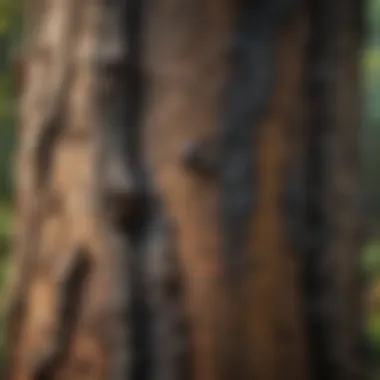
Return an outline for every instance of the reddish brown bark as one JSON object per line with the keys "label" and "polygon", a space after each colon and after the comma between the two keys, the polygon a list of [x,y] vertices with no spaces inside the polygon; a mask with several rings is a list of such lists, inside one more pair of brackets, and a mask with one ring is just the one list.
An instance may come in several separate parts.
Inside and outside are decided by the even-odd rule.
{"label": "reddish brown bark", "polygon": [[[274,23],[268,28],[239,30],[243,8],[252,11],[252,5],[229,0],[179,1],[155,0],[142,4],[125,0],[99,1],[46,0],[36,33],[29,45],[22,106],[18,167],[16,230],[11,295],[10,344],[7,380],[147,379],[246,380],[307,379],[313,370],[313,351],[304,300],[304,256],[309,253],[303,244],[305,220],[299,217],[299,197],[309,194],[287,192],[305,179],[299,169],[305,161],[309,123],[305,117],[305,71],[310,29],[309,1],[285,8],[278,19],[269,17],[277,2],[267,3],[258,13]],[[232,102],[227,102],[240,54],[258,54],[252,61],[255,70],[273,64],[273,87],[263,88],[263,118],[251,113],[241,122],[257,132],[248,142],[248,159],[254,163],[251,170],[255,191],[248,214],[246,241],[236,243],[236,249],[227,249],[226,228],[221,211],[226,193],[219,175],[226,168],[220,140]],[[341,153],[333,169],[351,180],[355,173],[343,173],[348,161],[346,152],[358,123],[350,123],[351,137],[346,136],[347,120],[340,119],[335,141]],[[337,98],[355,108],[353,98],[343,96],[342,83],[355,72],[355,48],[350,47],[341,54],[348,57],[353,67],[345,67],[336,83]],[[350,265],[342,266],[341,287],[346,297],[342,311],[358,309],[348,296],[356,262],[349,261]],[[339,213],[339,232],[334,241],[343,257],[351,229],[344,226]],[[336,342],[351,353],[358,336],[339,335]],[[250,95],[243,80],[237,97],[250,106]],[[341,322],[354,332],[358,321],[357,317]],[[243,65],[248,82],[261,77]],[[352,189],[348,203],[352,203],[356,192]],[[247,38],[236,42],[235,35]],[[357,90],[349,87],[351,96]]]}

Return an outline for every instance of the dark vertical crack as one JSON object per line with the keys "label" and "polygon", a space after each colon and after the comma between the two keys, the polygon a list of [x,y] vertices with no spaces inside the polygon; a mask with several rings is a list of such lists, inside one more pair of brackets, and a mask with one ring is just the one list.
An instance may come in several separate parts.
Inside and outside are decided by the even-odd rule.
{"label": "dark vertical crack", "polygon": [[94,65],[98,74],[97,102],[99,123],[98,140],[102,153],[99,157],[99,184],[101,189],[102,209],[106,219],[106,227],[111,239],[117,239],[121,244],[112,251],[114,279],[111,298],[116,305],[112,304],[110,361],[109,376],[114,380],[130,379],[143,380],[149,378],[150,364],[150,324],[144,291],[143,272],[145,225],[148,214],[148,203],[144,169],[142,163],[140,137],[140,122],[143,88],[140,67],[141,2],[124,0],[103,0],[102,5],[104,14],[98,50],[95,56]]}
{"label": "dark vertical crack", "polygon": [[[99,178],[102,196],[102,209],[106,216],[108,233],[123,243],[111,253],[115,258],[115,266],[128,265],[123,269],[118,267],[113,273],[118,273],[114,280],[112,299],[120,304],[112,306],[118,326],[113,326],[110,371],[111,380],[133,379],[138,380],[175,380],[187,376],[180,363],[182,359],[180,343],[182,333],[176,294],[168,294],[165,281],[171,281],[166,278],[157,278],[174,275],[170,273],[155,273],[151,266],[153,260],[161,261],[158,266],[165,265],[164,261],[171,255],[167,240],[174,238],[164,229],[163,211],[158,205],[158,197],[155,193],[145,160],[145,155],[141,141],[141,114],[144,101],[144,86],[141,68],[141,28],[143,4],[137,1],[124,1],[108,0],[104,2],[105,19],[100,38],[101,49],[96,53],[95,66],[99,75],[97,104],[100,127],[97,131],[102,152],[99,166],[101,173]],[[119,337],[115,336],[117,330]]]}
{"label": "dark vertical crack", "polygon": [[306,187],[307,195],[306,214],[307,242],[306,240],[303,274],[303,285],[305,293],[307,327],[311,362],[312,379],[338,379],[341,374],[341,361],[336,331],[339,329],[337,303],[333,301],[336,296],[336,280],[337,258],[328,250],[332,229],[326,207],[326,201],[329,167],[329,153],[332,129],[334,125],[334,72],[337,63],[336,28],[338,21],[335,16],[339,10],[338,6],[329,1],[309,0],[311,31],[306,65],[307,69],[306,76],[308,110],[308,131],[306,165]]}
{"label": "dark vertical crack", "polygon": [[305,223],[305,218],[307,198],[305,179],[305,166],[303,162],[304,158],[305,158],[303,153],[296,156],[296,160],[291,160],[286,169],[284,194],[282,199],[283,203],[283,207],[284,219],[283,219],[285,234],[292,248],[297,255],[304,250],[305,244],[305,237],[307,233]]}
{"label": "dark vertical crack", "polygon": [[[230,299],[229,307],[232,319],[229,323],[229,330],[226,335],[224,344],[234,347],[244,345],[245,341],[244,333],[241,329],[240,310],[242,306],[239,302],[240,295],[238,289],[251,254],[247,252],[250,222],[258,191],[258,177],[255,156],[258,145],[259,127],[268,113],[276,79],[276,55],[278,44],[278,34],[296,2],[288,0],[256,1],[243,1],[239,2],[236,24],[229,51],[230,64],[230,77],[227,85],[223,108],[220,144],[220,182],[221,222],[223,241],[224,265],[224,275]],[[248,371],[247,358],[236,356],[234,349],[230,347],[222,356],[222,374],[225,379],[244,379],[253,376]]]}
{"label": "dark vertical crack", "polygon": [[81,247],[76,247],[63,258],[69,260],[57,269],[56,278],[58,305],[56,312],[56,320],[52,332],[52,336],[45,342],[41,352],[38,352],[36,357],[31,364],[32,366],[33,380],[48,380],[53,379],[59,367],[61,361],[65,358],[68,347],[69,340],[73,331],[82,302],[85,281],[90,270],[90,262],[87,252]]}
{"label": "dark vertical crack", "polygon": [[146,289],[149,311],[152,316],[152,343],[153,347],[152,358],[152,379],[162,380],[192,379],[190,363],[188,359],[189,352],[188,347],[189,342],[187,321],[182,304],[183,292],[176,248],[176,235],[173,223],[169,223],[168,219],[164,214],[164,210],[156,201],[155,209],[147,229],[146,244],[147,253],[145,266],[146,270]]}
{"label": "dark vertical crack", "polygon": [[276,42],[277,33],[286,15],[292,8],[294,1],[286,0],[275,0],[264,2],[241,1],[238,17],[230,49],[231,67],[230,79],[226,91],[225,105],[221,128],[221,160],[220,175],[221,197],[221,215],[224,240],[224,249],[226,257],[226,272],[230,280],[236,279],[245,263],[244,250],[247,242],[248,222],[257,192],[257,181],[253,159],[253,155],[259,126],[266,114],[274,86],[276,70],[275,66]]}

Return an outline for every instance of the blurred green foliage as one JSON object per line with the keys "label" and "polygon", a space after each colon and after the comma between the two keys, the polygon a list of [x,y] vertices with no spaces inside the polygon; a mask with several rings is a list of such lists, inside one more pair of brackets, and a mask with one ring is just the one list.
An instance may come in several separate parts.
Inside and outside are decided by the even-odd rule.
{"label": "blurred green foliage", "polygon": [[362,145],[363,195],[365,197],[367,209],[373,222],[380,226],[380,151],[379,147],[380,143],[380,0],[368,0],[365,15],[366,28],[365,41],[362,59],[363,89],[363,106],[364,110],[363,115]]}
{"label": "blurred green foliage", "polygon": [[14,146],[14,135],[15,107],[16,103],[14,97],[14,92],[12,91],[11,60],[11,51],[16,46],[20,36],[22,0],[0,0],[0,200],[9,199],[11,188],[10,154],[12,146]]}
{"label": "blurred green foliage", "polygon": [[375,238],[371,240],[363,247],[362,264],[363,273],[367,283],[369,283],[374,280],[379,276],[380,272],[380,239]]}

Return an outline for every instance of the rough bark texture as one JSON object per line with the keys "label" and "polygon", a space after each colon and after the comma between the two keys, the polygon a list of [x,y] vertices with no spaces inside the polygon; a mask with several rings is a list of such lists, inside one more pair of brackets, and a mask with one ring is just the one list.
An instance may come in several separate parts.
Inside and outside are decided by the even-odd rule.
{"label": "rough bark texture", "polygon": [[363,375],[360,359],[361,329],[361,288],[359,278],[360,263],[359,256],[361,241],[361,218],[359,206],[359,132],[360,120],[359,75],[361,24],[361,6],[355,1],[332,2],[310,0],[310,35],[306,68],[307,113],[306,122],[308,126],[306,149],[306,179],[307,187],[305,264],[303,273],[306,298],[306,308],[312,372],[315,379],[360,379]]}
{"label": "rough bark texture", "polygon": [[[348,208],[351,222],[356,216],[356,177],[348,157],[355,148],[356,116],[344,120],[342,109],[350,105],[354,116],[357,78],[346,80],[356,75],[356,38],[351,36],[353,10],[347,6],[339,17],[334,2],[314,1],[154,0],[147,1],[117,0],[39,0],[38,27],[29,42],[21,114],[13,272],[10,297],[9,356],[6,380],[184,380],[262,380],[324,378],[351,380],[356,369],[343,368],[342,359],[355,363],[358,326],[357,305],[349,295],[356,291],[357,241],[352,232],[357,226],[345,223]],[[334,163],[327,172],[327,154],[322,145],[325,131],[334,147]],[[344,192],[346,196],[335,213],[324,209]],[[322,303],[337,298],[336,311],[327,312]],[[330,224],[334,226],[332,237],[320,236]],[[329,69],[336,69],[339,74],[333,81]]]}
{"label": "rough bark texture", "polygon": [[364,326],[363,289],[360,270],[361,262],[359,253],[365,237],[365,229],[366,223],[363,215],[360,184],[360,149],[361,132],[360,127],[362,118],[361,109],[362,100],[361,93],[361,60],[360,55],[364,33],[363,22],[364,5],[352,0],[346,2],[345,6],[338,12],[341,28],[338,35],[338,51],[340,66],[336,78],[335,89],[337,109],[337,127],[332,144],[335,148],[331,159],[334,164],[331,174],[330,214],[333,222],[336,226],[334,243],[331,248],[332,252],[336,252],[339,263],[339,277],[338,288],[341,293],[342,309],[342,322],[340,331],[344,369],[341,379],[361,379],[365,374],[363,358],[363,332]]}

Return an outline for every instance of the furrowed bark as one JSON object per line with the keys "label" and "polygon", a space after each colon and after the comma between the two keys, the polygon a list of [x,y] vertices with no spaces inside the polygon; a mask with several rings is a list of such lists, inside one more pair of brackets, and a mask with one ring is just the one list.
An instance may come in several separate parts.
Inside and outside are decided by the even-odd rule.
{"label": "furrowed bark", "polygon": [[36,353],[31,362],[33,377],[37,380],[46,380],[51,379],[54,375],[56,368],[65,353],[73,324],[76,319],[80,303],[84,301],[81,299],[84,282],[90,268],[89,265],[87,254],[81,247],[77,247],[65,257],[66,263],[59,263],[55,277],[57,283],[55,285],[56,289],[55,310],[53,310],[53,324],[44,338],[44,345],[42,350]]}
{"label": "furrowed bark", "polygon": [[[30,221],[17,236],[17,241],[26,246],[18,248],[25,253],[20,259],[26,263],[20,276],[25,284],[20,290],[16,280],[13,290],[27,300],[27,307],[18,311],[23,318],[13,318],[11,360],[8,379],[29,379],[82,378],[87,375],[94,379],[105,378],[107,359],[103,352],[106,346],[119,352],[119,342],[109,341],[109,330],[120,328],[120,324],[114,323],[114,309],[107,304],[107,292],[114,293],[108,286],[110,278],[119,278],[111,264],[119,255],[126,255],[128,251],[123,247],[113,250],[107,239],[107,230],[100,221],[108,222],[101,213],[103,198],[101,189],[96,187],[97,151],[98,136],[97,130],[112,111],[111,128],[126,124],[130,121],[112,107],[115,96],[95,112],[95,107],[99,105],[98,99],[105,95],[105,88],[99,85],[102,78],[98,68],[95,56],[100,44],[109,36],[117,44],[117,36],[123,41],[128,36],[117,28],[117,12],[123,12],[121,4],[63,2],[58,1],[45,1],[40,33],[31,51],[27,66],[28,74],[23,103],[19,174],[23,180],[18,186],[22,192],[17,199],[22,221],[17,225]],[[83,246],[89,263],[89,270],[77,275],[77,246]],[[67,279],[60,279],[61,267],[66,260],[71,261],[70,255],[74,265],[68,265]],[[115,95],[119,101],[126,98],[123,90]],[[110,73],[111,93],[113,89],[114,73]],[[124,292],[119,282],[116,287],[118,292]],[[123,332],[128,321],[122,319]],[[81,294],[79,304],[74,300]],[[122,204],[121,210],[131,206]],[[114,378],[125,378],[123,373]],[[117,315],[118,321],[126,315]],[[22,270],[21,263],[14,266]],[[114,256],[106,258],[107,252]]]}
{"label": "furrowed bark", "polygon": [[278,33],[274,40],[275,52],[275,80],[267,113],[261,123],[255,143],[256,149],[252,149],[251,158],[256,164],[257,191],[254,208],[249,221],[249,238],[247,248],[249,258],[235,294],[240,310],[244,307],[245,313],[241,313],[238,322],[241,326],[242,346],[240,363],[245,369],[244,375],[248,378],[256,377],[266,379],[304,379],[307,375],[307,347],[304,335],[304,328],[300,306],[301,296],[298,278],[299,272],[296,247],[292,245],[293,240],[285,227],[285,218],[282,200],[289,180],[282,174],[292,153],[289,142],[289,130],[297,121],[297,115],[301,110],[298,103],[301,95],[301,71],[306,33],[303,7],[299,4],[294,4],[294,8],[280,21]]}
{"label": "furrowed bark", "polygon": [[[300,98],[300,71],[305,33],[300,4],[289,4],[289,13],[285,3],[272,2],[268,5],[252,5],[252,18],[260,24],[250,22],[248,9],[236,2],[211,1],[203,4],[179,2],[167,5],[158,0],[150,4],[147,14],[147,41],[145,60],[147,75],[147,103],[145,129],[149,161],[158,190],[162,193],[171,217],[178,222],[179,255],[184,277],[194,361],[194,379],[242,378],[305,378],[306,372],[301,310],[299,306],[301,293],[297,282],[296,257],[291,255],[282,226],[283,209],[277,201],[282,192],[282,183],[278,176],[285,162],[285,136]],[[250,185],[251,177],[255,178],[258,195]],[[220,214],[227,207],[237,218],[232,220],[229,213]],[[229,176],[229,168],[235,169],[239,177]],[[243,197],[247,202],[235,205],[234,201]],[[282,299],[289,299],[289,305],[283,305]],[[255,199],[256,208],[250,206],[251,200]],[[241,35],[234,33],[236,23]],[[247,243],[243,232],[247,228]],[[219,182],[219,173],[225,181]],[[233,232],[240,229],[239,236]]]}
{"label": "furrowed bark", "polygon": [[363,288],[361,281],[361,265],[360,254],[365,234],[365,223],[361,200],[360,177],[360,130],[362,114],[361,78],[361,50],[362,46],[364,3],[348,1],[339,11],[339,20],[340,30],[337,37],[338,53],[341,58],[335,84],[335,91],[337,111],[336,128],[331,146],[335,147],[331,153],[333,165],[331,172],[331,179],[328,202],[332,224],[335,225],[335,237],[329,249],[336,254],[339,262],[338,291],[340,292],[341,308],[341,323],[339,331],[339,336],[344,366],[342,373],[342,378],[351,380],[361,379],[365,376],[363,343],[364,339]]}
{"label": "furrowed bark", "polygon": [[16,235],[11,295],[10,352],[5,380],[223,380],[252,380],[357,379],[360,371],[357,353],[360,321],[356,255],[359,244],[357,229],[357,169],[348,156],[356,155],[357,109],[357,40],[352,0],[344,3],[310,0],[235,1],[231,0],[85,0],[38,0],[39,26],[28,45],[19,145]]}
{"label": "furrowed bark", "polygon": [[182,278],[182,271],[178,264],[177,235],[175,225],[165,217],[163,211],[157,205],[152,219],[149,225],[149,235],[147,239],[147,252],[145,265],[146,269],[146,295],[150,312],[152,316],[151,344],[153,344],[151,378],[161,380],[192,379],[193,377],[190,354],[188,327],[188,322],[182,302],[183,297]]}
{"label": "furrowed bark", "polygon": [[252,143],[261,132],[257,130],[268,111],[275,82],[276,66],[276,38],[284,22],[295,7],[292,1],[268,1],[265,5],[253,2],[241,5],[238,11],[236,26],[232,36],[230,79],[226,90],[225,113],[222,117],[221,138],[221,165],[220,169],[221,207],[221,214],[226,255],[226,277],[233,281],[240,277],[240,273],[246,262],[244,258],[244,244],[246,246],[249,215],[252,213],[257,184],[254,165],[251,159],[251,151],[258,149]]}
{"label": "furrowed bark", "polygon": [[[68,93],[66,84],[70,79],[71,63],[69,59],[68,50],[73,38],[73,29],[68,29],[68,25],[73,19],[73,3],[69,2],[65,5],[61,2],[56,2],[50,9],[41,14],[39,26],[34,35],[32,52],[28,56],[26,75],[29,81],[28,88],[23,97],[20,122],[23,136],[20,142],[18,195],[17,204],[17,239],[12,269],[10,295],[10,327],[13,343],[17,348],[18,332],[15,331],[21,323],[22,315],[25,311],[25,302],[28,284],[34,275],[33,270],[37,265],[39,253],[37,238],[40,232],[40,222],[45,215],[56,211],[50,207],[50,202],[43,204],[40,200],[45,197],[52,198],[48,191],[45,180],[50,168],[52,156],[52,148],[62,129],[62,113],[65,107],[65,97]],[[44,112],[39,112],[42,102],[45,108]],[[45,78],[42,82],[42,75],[45,70]],[[51,20],[55,21],[54,26]]]}
{"label": "furrowed bark", "polygon": [[[267,348],[260,353],[255,351],[251,325],[241,311],[246,309],[253,289],[248,290],[257,274],[261,253],[255,243],[259,239],[256,232],[252,232],[251,222],[265,202],[260,190],[267,185],[262,175],[277,177],[276,166],[285,166],[284,132],[292,121],[289,108],[294,107],[292,103],[286,104],[283,99],[282,87],[297,86],[298,78],[290,73],[283,73],[279,63],[285,66],[281,44],[285,44],[292,52],[285,57],[299,67],[302,54],[302,46],[299,34],[301,29],[287,30],[289,21],[301,22],[295,15],[299,10],[300,3],[289,1],[272,1],[264,4],[248,3],[241,6],[238,12],[234,34],[232,55],[231,78],[226,90],[226,111],[223,115],[221,134],[221,210],[224,262],[224,275],[227,281],[225,289],[231,299],[229,306],[232,320],[230,336],[225,339],[230,342],[224,360],[226,367],[224,371],[225,378],[230,379],[234,376],[245,378],[256,376],[267,378],[277,378],[277,352],[273,352],[273,362],[271,371],[269,361],[263,369],[258,363],[276,347],[278,337],[274,337],[273,346],[266,342]],[[286,243],[281,241],[281,233],[274,230],[271,239],[278,239],[280,244],[276,248],[265,245],[269,242],[263,241],[263,251],[278,250],[280,255],[286,255]],[[260,313],[269,321],[275,317],[272,310],[268,309],[263,311],[254,310],[254,306],[247,313],[252,318],[260,318]],[[288,264],[279,256],[273,256],[273,268],[279,277]],[[295,368],[283,372],[282,377],[303,378],[302,364],[294,373]],[[267,204],[275,214],[275,218],[281,217],[282,210],[274,197]],[[269,193],[280,197],[282,192],[280,179],[277,179]],[[285,39],[279,43],[279,35],[285,31],[288,38],[295,39],[293,51]],[[288,356],[290,360],[281,364],[289,366],[302,351],[294,352]],[[265,139],[269,129],[272,134],[272,147],[265,148]],[[274,158],[267,155],[266,149],[270,150],[275,149],[279,151]],[[268,325],[267,333],[275,334],[278,326]],[[296,283],[291,283],[288,290],[296,297]],[[272,125],[267,125],[266,120],[279,113]],[[291,75],[291,80],[287,83],[283,80],[282,75]],[[292,101],[296,102],[299,94],[292,92]],[[264,210],[262,216],[264,221],[269,212],[269,208]],[[269,276],[272,269],[266,268],[265,276]],[[262,164],[274,166],[259,167],[262,159]],[[235,347],[246,347],[243,352]],[[260,157],[260,149],[265,158]],[[273,290],[278,285],[275,280]],[[261,283],[253,286],[262,287]],[[294,313],[293,318],[300,318]],[[301,339],[297,344],[302,346]],[[295,334],[300,334],[301,329]]]}
{"label": "furrowed bark", "polygon": [[106,308],[109,317],[107,338],[109,351],[108,366],[108,376],[112,379],[128,379],[138,365],[138,358],[134,349],[134,337],[132,333],[134,326],[134,304],[133,291],[142,287],[131,275],[139,260],[135,253],[139,253],[131,226],[140,225],[145,211],[143,188],[141,186],[141,171],[135,149],[130,149],[138,144],[138,132],[137,125],[139,113],[139,78],[135,67],[138,59],[138,49],[135,44],[139,34],[139,28],[130,21],[137,17],[139,8],[135,8],[134,1],[101,1],[99,30],[96,49],[93,55],[96,102],[94,111],[99,119],[94,131],[98,148],[96,163],[99,169],[95,187],[99,188],[101,203],[98,211],[106,239],[105,249],[109,250],[110,265],[108,275],[111,280],[111,287],[109,291],[109,302]]}
{"label": "furrowed bark", "polygon": [[326,154],[326,146],[331,128],[333,106],[330,97],[330,88],[335,66],[334,57],[334,47],[331,42],[335,27],[333,15],[325,11],[329,6],[328,2],[315,2],[309,3],[311,37],[310,37],[307,70],[309,105],[308,122],[310,126],[307,139],[306,173],[307,195],[306,218],[307,232],[304,274],[304,283],[306,306],[305,310],[308,327],[308,335],[310,347],[312,372],[315,379],[324,378],[335,378],[336,372],[336,359],[334,351],[333,336],[336,327],[337,319],[336,310],[332,310],[335,306],[333,297],[330,293],[333,288],[333,282],[332,262],[326,251],[326,245],[332,232],[328,225],[326,211],[324,207],[324,199],[326,195],[326,171],[329,164]]}
{"label": "furrowed bark", "polygon": [[[19,234],[16,241],[25,245],[22,260],[33,266],[24,270],[18,278],[23,280],[20,289],[17,282],[13,287],[15,301],[26,300],[26,308],[13,308],[11,360],[7,379],[43,380],[58,379],[179,379],[191,373],[187,363],[186,325],[180,289],[181,285],[176,266],[176,239],[166,227],[166,211],[159,206],[161,198],[150,184],[143,155],[139,125],[143,90],[140,65],[141,3],[132,1],[104,0],[65,4],[57,0],[44,3],[45,16],[39,23],[44,32],[37,36],[36,48],[31,47],[31,58],[23,102],[25,115],[21,138],[19,172],[23,176],[18,200],[22,221],[32,220],[25,228],[25,236]],[[37,74],[42,64],[51,76],[51,81],[43,81]],[[54,36],[57,27],[56,40],[49,42],[53,50],[48,50],[43,39],[48,35]],[[31,110],[37,106],[34,120]]]}
{"label": "furrowed bark", "polygon": [[306,68],[307,88],[307,122],[309,126],[306,149],[307,193],[306,221],[307,235],[304,275],[304,284],[306,304],[306,312],[313,378],[340,379],[357,379],[363,376],[360,360],[360,349],[361,339],[359,310],[361,309],[359,276],[360,228],[360,219],[358,191],[358,133],[360,124],[358,92],[360,17],[360,6],[351,1],[340,3],[317,1],[309,1],[311,31]]}
{"label": "furrowed bark", "polygon": [[[217,187],[213,170],[217,167],[218,133],[217,129],[220,107],[219,103],[227,68],[226,54],[228,47],[231,20],[235,6],[233,2],[216,0],[201,2],[180,1],[167,3],[160,0],[154,0],[146,5],[146,38],[144,60],[144,69],[146,73],[147,93],[144,123],[145,149],[154,184],[160,194],[169,219],[176,220],[179,266],[182,270],[186,313],[189,321],[191,356],[193,363],[193,378],[208,380],[219,379],[221,375],[218,366],[218,329],[225,316],[221,306],[221,291],[219,281],[221,267],[220,256]],[[210,155],[207,150],[209,146],[214,147]]]}

